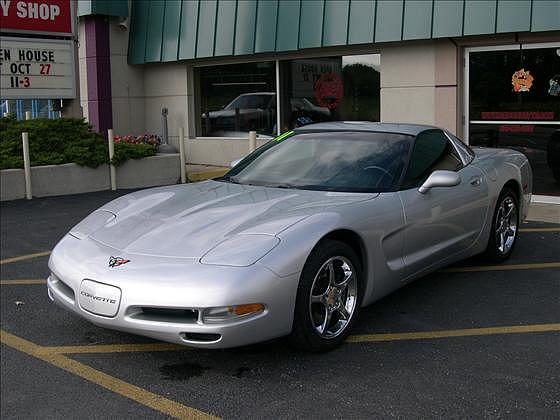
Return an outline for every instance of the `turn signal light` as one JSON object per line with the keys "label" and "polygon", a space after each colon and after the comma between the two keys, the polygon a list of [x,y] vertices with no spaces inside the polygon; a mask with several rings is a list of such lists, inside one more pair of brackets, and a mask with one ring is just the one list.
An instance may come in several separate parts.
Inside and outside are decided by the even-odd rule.
{"label": "turn signal light", "polygon": [[256,312],[259,312],[264,310],[264,305],[259,303],[255,303],[257,304],[248,304],[233,306],[232,308],[234,313],[239,316],[240,315],[244,315]]}
{"label": "turn signal light", "polygon": [[265,310],[264,304],[258,303],[254,303],[250,304],[246,304],[232,306],[209,308],[203,311],[203,322],[208,323],[216,323],[234,320],[246,316],[259,313]]}

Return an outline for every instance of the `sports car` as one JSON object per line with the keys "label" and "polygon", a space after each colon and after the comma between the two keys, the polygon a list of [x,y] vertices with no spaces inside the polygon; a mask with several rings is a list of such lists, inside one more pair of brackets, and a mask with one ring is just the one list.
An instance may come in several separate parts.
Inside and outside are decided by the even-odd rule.
{"label": "sports car", "polygon": [[98,209],[69,231],[52,251],[49,262],[48,294],[52,300],[95,324],[167,341],[202,348],[224,348],[245,345],[288,335],[294,344],[309,351],[326,351],[345,340],[362,308],[421,276],[462,259],[481,253],[498,262],[510,256],[517,239],[519,225],[528,212],[532,186],[532,171],[526,156],[513,150],[470,148],[447,131],[433,126],[360,122],[310,124],[275,138],[238,162],[222,177],[203,182],[146,189],[122,196]]}

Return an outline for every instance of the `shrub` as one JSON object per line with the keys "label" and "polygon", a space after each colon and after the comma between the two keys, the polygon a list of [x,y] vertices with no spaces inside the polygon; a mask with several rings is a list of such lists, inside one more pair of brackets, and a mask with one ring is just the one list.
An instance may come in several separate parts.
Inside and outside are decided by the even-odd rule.
{"label": "shrub", "polygon": [[[50,165],[66,163],[75,163],[82,166],[95,167],[109,162],[107,142],[101,135],[92,131],[90,126],[82,119],[64,118],[54,120],[46,119],[37,119],[26,121],[18,121],[12,116],[0,118],[0,169],[15,168],[23,168],[21,132],[29,132],[29,144],[31,165]],[[154,155],[156,151],[156,144],[140,144],[119,143],[115,145],[115,156],[112,163],[119,165],[131,158],[135,159]]]}

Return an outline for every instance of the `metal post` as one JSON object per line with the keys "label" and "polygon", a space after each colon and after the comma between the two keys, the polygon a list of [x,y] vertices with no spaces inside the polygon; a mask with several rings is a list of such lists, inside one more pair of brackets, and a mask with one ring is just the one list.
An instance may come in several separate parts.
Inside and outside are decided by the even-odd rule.
{"label": "metal post", "polygon": [[256,131],[249,131],[249,153],[252,153],[256,148]]}
{"label": "metal post", "polygon": [[181,183],[185,184],[187,180],[186,165],[186,160],[184,138],[184,128],[180,126],[179,133],[179,147],[181,171],[180,170],[181,178]]}
{"label": "metal post", "polygon": [[168,139],[168,110],[165,106],[162,110],[162,142],[157,149],[158,153],[175,153],[178,151],[174,147],[169,144]]}
{"label": "metal post", "polygon": [[168,145],[168,124],[167,120],[168,110],[165,106],[161,111],[162,119],[162,144]]}
{"label": "metal post", "polygon": [[114,136],[113,129],[108,129],[108,146],[109,150],[110,168],[110,176],[111,190],[116,190],[116,169],[112,161],[114,157]]}
{"label": "metal post", "polygon": [[282,126],[280,106],[281,97],[280,94],[280,67],[279,60],[276,60],[276,116],[276,133],[273,135],[279,136],[282,132]]}
{"label": "metal post", "polygon": [[30,200],[32,197],[31,174],[30,166],[29,145],[29,138],[27,132],[22,132],[23,159],[24,163],[24,171],[25,183],[26,199]]}
{"label": "metal post", "polygon": [[30,120],[32,119],[32,115],[31,111],[25,111],[25,120]]}
{"label": "metal post", "polygon": [[236,107],[235,110],[235,116],[234,129],[236,132],[240,131],[240,111],[238,107]]}

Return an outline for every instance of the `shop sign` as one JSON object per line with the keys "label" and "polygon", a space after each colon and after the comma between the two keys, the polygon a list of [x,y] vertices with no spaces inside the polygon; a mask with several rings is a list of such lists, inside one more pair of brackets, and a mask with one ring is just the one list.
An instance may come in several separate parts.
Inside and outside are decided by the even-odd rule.
{"label": "shop sign", "polygon": [[0,91],[3,99],[38,99],[75,98],[75,73],[73,40],[53,40],[1,37],[0,42]]}
{"label": "shop sign", "polygon": [[56,35],[71,36],[73,33],[73,12],[71,0],[0,0],[0,28],[3,32]]}
{"label": "shop sign", "polygon": [[526,71],[523,67],[512,75],[512,82],[513,88],[515,92],[529,92],[532,85],[534,79],[529,70]]}
{"label": "shop sign", "polygon": [[553,111],[484,111],[480,113],[483,120],[532,120],[539,121],[554,120],[555,114]]}
{"label": "shop sign", "polygon": [[534,125],[508,124],[510,125],[500,125],[499,128],[499,132],[504,133],[534,133]]}
{"label": "shop sign", "polygon": [[330,73],[336,73],[340,74],[342,70],[342,59],[340,58],[329,58],[307,59],[296,60],[292,61],[292,97],[297,98],[313,98],[315,95],[316,84],[323,74]]}
{"label": "shop sign", "polygon": [[327,108],[331,110],[337,108],[344,95],[344,87],[343,82],[339,74],[335,73],[324,73],[319,79],[315,85],[315,98],[319,106]]}

